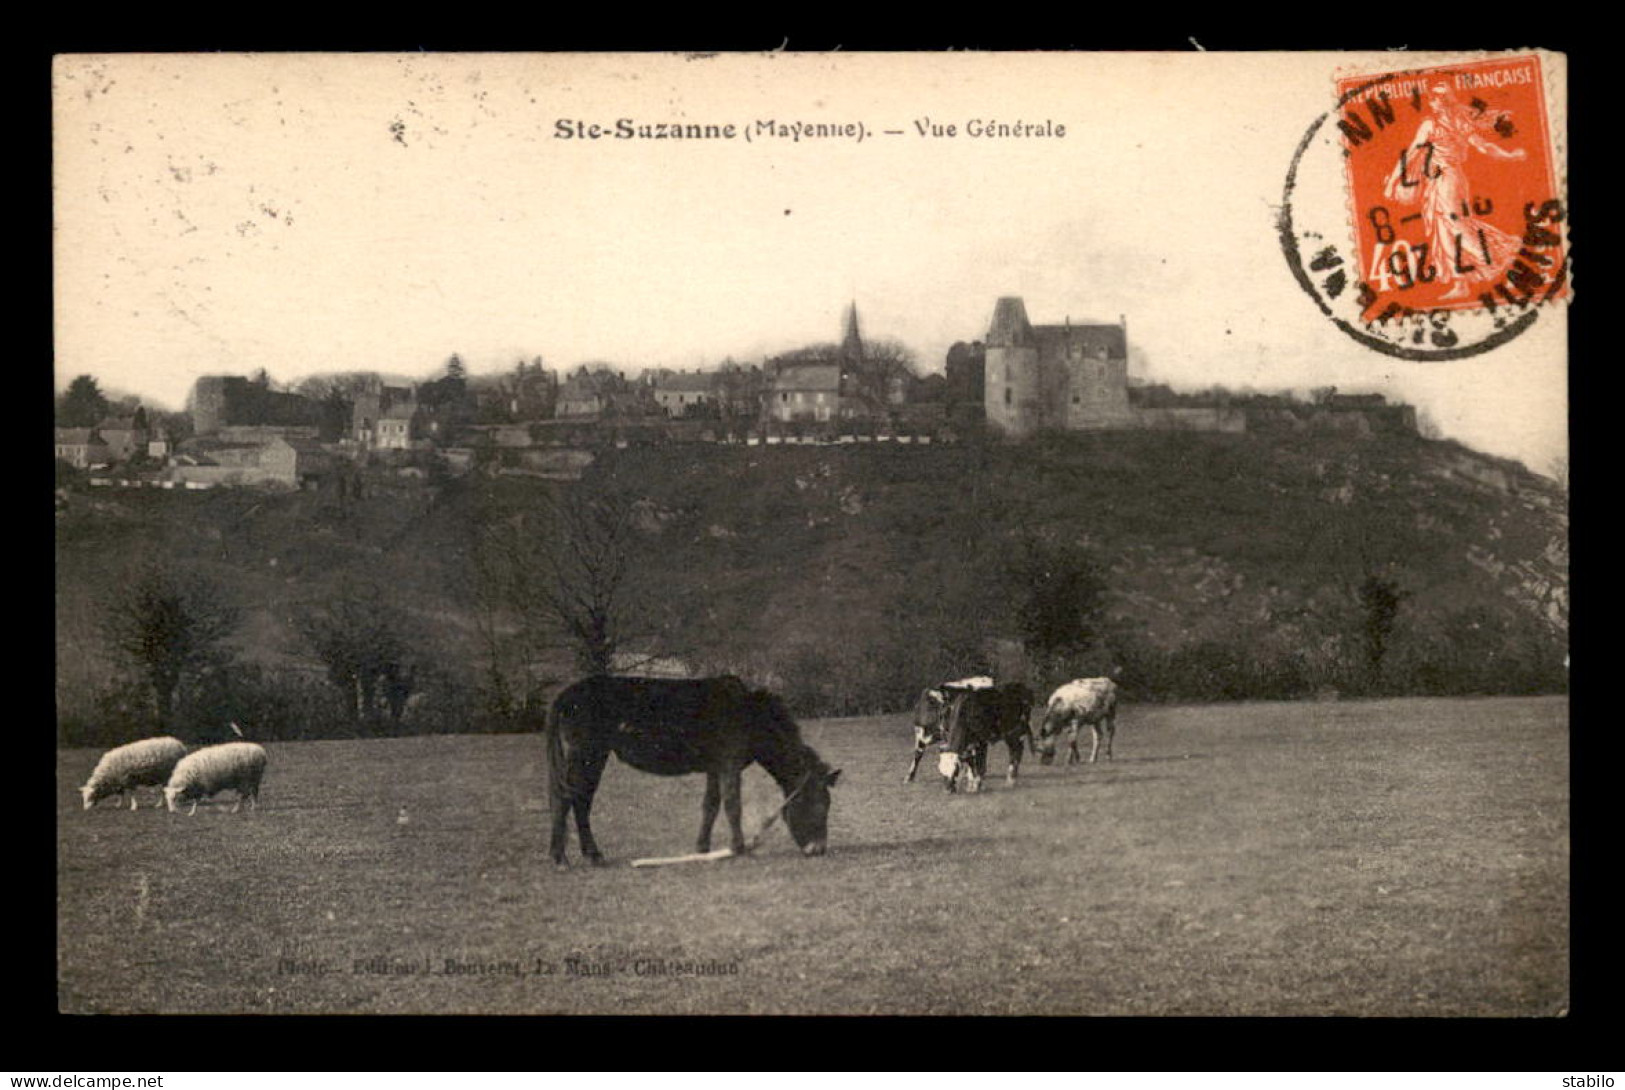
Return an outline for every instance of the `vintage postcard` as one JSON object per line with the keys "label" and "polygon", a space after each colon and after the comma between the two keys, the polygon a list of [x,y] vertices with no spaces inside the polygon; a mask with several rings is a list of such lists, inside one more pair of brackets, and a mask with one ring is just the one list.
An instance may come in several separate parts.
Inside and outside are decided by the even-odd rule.
{"label": "vintage postcard", "polygon": [[1568,309],[1572,296],[1565,56],[1535,48],[1498,53],[384,54],[59,55],[53,65],[58,1007],[66,1013],[1095,1015],[1557,1017],[1569,1011]]}

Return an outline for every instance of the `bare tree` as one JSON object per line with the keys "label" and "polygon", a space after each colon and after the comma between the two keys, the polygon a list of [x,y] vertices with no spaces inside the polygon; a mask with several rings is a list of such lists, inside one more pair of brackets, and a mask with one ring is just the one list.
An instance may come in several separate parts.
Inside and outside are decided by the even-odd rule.
{"label": "bare tree", "polygon": [[299,381],[293,388],[295,392],[313,401],[320,401],[335,395],[347,400],[364,391],[378,377],[373,372],[332,372],[309,376]]}
{"label": "bare tree", "polygon": [[183,586],[174,576],[157,566],[147,566],[126,582],[127,589],[111,603],[105,613],[104,636],[113,650],[138,670],[152,695],[155,714],[160,725],[169,725],[175,710],[175,693],[185,677],[229,660],[224,642],[240,623],[240,612],[223,602],[210,587],[195,581]]}
{"label": "bare tree", "polygon": [[652,596],[644,592],[636,560],[643,546],[641,536],[651,530],[648,503],[620,492],[590,493],[579,486],[529,510],[487,526],[482,539],[484,578],[492,581],[477,594],[487,599],[501,593],[511,605],[525,640],[534,650],[567,649],[584,675],[610,673],[618,653],[647,639],[654,628]]}
{"label": "bare tree", "polygon": [[914,355],[907,347],[896,341],[882,340],[865,344],[862,364],[852,375],[853,384],[852,393],[861,400],[871,412],[885,413],[891,404],[906,398],[916,377]]}
{"label": "bare tree", "polygon": [[516,709],[529,691],[531,680],[526,657],[516,645],[522,642],[514,637],[523,635],[515,588],[519,572],[524,568],[530,550],[522,547],[525,540],[521,520],[514,518],[484,526],[475,536],[467,564],[455,567],[460,587],[470,604],[476,634],[482,652],[484,681],[482,688],[486,709],[497,716],[506,716]]}
{"label": "bare tree", "polygon": [[582,498],[554,506],[555,534],[551,547],[543,552],[544,568],[532,585],[540,602],[562,628],[574,650],[578,667],[587,675],[607,674],[631,627],[629,595],[625,594],[635,544],[634,505],[624,496],[613,494]]}

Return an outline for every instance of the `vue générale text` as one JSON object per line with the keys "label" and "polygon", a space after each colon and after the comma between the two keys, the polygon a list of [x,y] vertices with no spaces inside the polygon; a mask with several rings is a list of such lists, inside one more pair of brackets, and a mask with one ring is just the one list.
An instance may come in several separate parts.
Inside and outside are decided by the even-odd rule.
{"label": "vue g\u00e9n\u00e9rale text", "polygon": [[1017,122],[978,118],[947,123],[921,116],[903,127],[872,130],[862,121],[833,123],[758,119],[741,125],[733,123],[654,122],[620,117],[607,124],[562,118],[555,120],[553,138],[565,140],[677,140],[692,141],[745,139],[748,143],[760,140],[804,140],[843,139],[861,142],[874,136],[916,136],[933,139],[972,138],[1065,138],[1066,126],[1048,119],[1038,122]]}

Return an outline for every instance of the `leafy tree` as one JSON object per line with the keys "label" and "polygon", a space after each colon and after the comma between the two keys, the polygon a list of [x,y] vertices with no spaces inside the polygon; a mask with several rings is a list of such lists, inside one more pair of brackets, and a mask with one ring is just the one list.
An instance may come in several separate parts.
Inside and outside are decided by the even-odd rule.
{"label": "leafy tree", "polygon": [[542,357],[537,356],[528,364],[521,357],[511,373],[497,377],[494,382],[480,387],[477,400],[477,420],[489,424],[547,419],[553,417],[557,396],[557,384],[552,374],[545,370]]}
{"label": "leafy tree", "polygon": [[392,724],[399,725],[408,698],[414,690],[414,666],[406,635],[406,620],[376,586],[344,587],[319,605],[308,607],[294,622],[315,659],[325,668],[330,684],[339,692],[351,728],[361,727],[372,733],[380,733],[386,711]]}
{"label": "leafy tree", "polygon": [[1030,533],[1019,539],[1008,563],[1007,575],[1012,587],[1012,599],[1017,608],[1015,627],[1030,655],[1044,663],[1062,656],[1073,656],[1092,650],[1102,639],[1106,595],[1109,585],[1105,574],[1090,552],[1082,546]]}
{"label": "leafy tree", "polygon": [[478,411],[475,395],[469,389],[465,368],[459,356],[453,355],[448,361],[445,374],[441,377],[421,384],[418,389],[418,400],[431,417],[431,423],[436,435],[443,439],[451,432],[473,421]]}
{"label": "leafy tree", "polygon": [[156,437],[162,438],[174,445],[193,435],[193,416],[188,412],[165,412],[155,409],[149,416]]}
{"label": "leafy tree", "polygon": [[93,377],[87,374],[75,377],[58,400],[56,408],[56,424],[63,427],[84,428],[95,427],[107,414],[110,405]]}
{"label": "leafy tree", "polygon": [[1365,656],[1364,660],[1366,684],[1372,688],[1376,687],[1401,605],[1409,595],[1394,579],[1373,573],[1366,576],[1357,589],[1357,596],[1361,606]]}
{"label": "leafy tree", "polygon": [[111,602],[105,614],[104,635],[111,648],[138,670],[151,694],[155,714],[161,726],[169,723],[175,711],[175,693],[184,678],[230,661],[223,644],[240,623],[240,613],[222,601],[211,589],[197,581],[183,587],[175,576],[156,567],[146,567],[127,583],[128,589]]}
{"label": "leafy tree", "polygon": [[418,399],[427,407],[436,407],[461,401],[467,394],[466,370],[458,356],[454,354],[448,361],[445,375],[421,384],[418,389]]}
{"label": "leafy tree", "polygon": [[319,433],[325,441],[334,441],[348,434],[353,420],[353,397],[337,385],[330,385],[320,397],[316,399],[319,410]]}
{"label": "leafy tree", "polygon": [[948,384],[946,375],[933,373],[920,378],[915,382],[909,396],[910,402],[943,402],[947,400]]}

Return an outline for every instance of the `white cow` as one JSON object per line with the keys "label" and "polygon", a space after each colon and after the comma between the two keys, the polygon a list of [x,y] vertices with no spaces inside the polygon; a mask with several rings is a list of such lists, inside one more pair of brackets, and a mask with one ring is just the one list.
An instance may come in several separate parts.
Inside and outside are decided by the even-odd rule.
{"label": "white cow", "polygon": [[1103,735],[1106,743],[1106,757],[1111,760],[1117,701],[1117,687],[1110,678],[1076,679],[1059,687],[1049,699],[1036,744],[1042,765],[1052,764],[1055,756],[1055,736],[1063,730],[1069,731],[1069,750],[1068,765],[1081,762],[1077,737],[1085,723],[1091,728],[1093,741],[1089,762],[1095,764]]}

